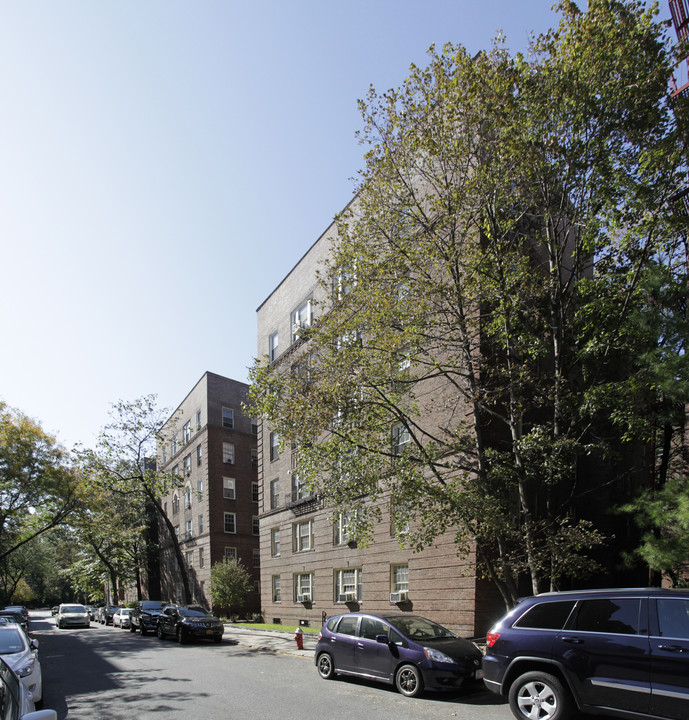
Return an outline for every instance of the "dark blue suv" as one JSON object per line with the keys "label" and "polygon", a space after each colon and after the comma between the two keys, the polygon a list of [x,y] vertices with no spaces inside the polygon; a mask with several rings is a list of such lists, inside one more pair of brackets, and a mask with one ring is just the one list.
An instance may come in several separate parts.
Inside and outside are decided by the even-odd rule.
{"label": "dark blue suv", "polygon": [[520,720],[564,720],[575,710],[612,715],[622,718],[657,718],[683,720],[689,719],[689,591],[650,588],[597,590],[542,594],[524,599],[495,625],[487,635],[487,648],[483,663],[485,684],[493,692],[508,696],[512,713]]}

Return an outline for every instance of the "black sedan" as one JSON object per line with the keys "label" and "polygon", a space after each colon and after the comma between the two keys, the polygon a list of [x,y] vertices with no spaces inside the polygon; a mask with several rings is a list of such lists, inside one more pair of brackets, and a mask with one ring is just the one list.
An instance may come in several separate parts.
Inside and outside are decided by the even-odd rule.
{"label": "black sedan", "polygon": [[169,605],[164,608],[158,620],[157,634],[160,639],[173,635],[181,645],[192,639],[211,639],[217,643],[221,642],[224,631],[224,625],[219,619],[200,606],[196,605],[183,606],[177,605]]}

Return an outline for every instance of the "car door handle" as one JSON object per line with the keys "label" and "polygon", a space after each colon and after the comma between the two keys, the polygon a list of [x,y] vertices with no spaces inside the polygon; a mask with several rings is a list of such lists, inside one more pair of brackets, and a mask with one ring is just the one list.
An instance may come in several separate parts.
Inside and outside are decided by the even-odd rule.
{"label": "car door handle", "polygon": [[584,641],[582,639],[575,637],[563,637],[562,639],[564,643],[565,642],[572,644],[583,644]]}
{"label": "car door handle", "polygon": [[678,653],[686,652],[686,648],[678,645],[667,645],[661,644],[657,646],[659,650],[663,650],[673,652],[680,652]]}

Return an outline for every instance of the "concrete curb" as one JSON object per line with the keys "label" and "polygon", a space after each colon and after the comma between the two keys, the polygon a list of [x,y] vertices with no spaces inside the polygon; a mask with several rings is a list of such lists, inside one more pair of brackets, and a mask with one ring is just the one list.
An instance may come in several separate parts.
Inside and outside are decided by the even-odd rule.
{"label": "concrete curb", "polygon": [[306,657],[313,658],[318,634],[308,633],[303,633],[303,650],[298,650],[294,632],[287,631],[255,629],[229,623],[224,623],[224,639],[243,646]]}

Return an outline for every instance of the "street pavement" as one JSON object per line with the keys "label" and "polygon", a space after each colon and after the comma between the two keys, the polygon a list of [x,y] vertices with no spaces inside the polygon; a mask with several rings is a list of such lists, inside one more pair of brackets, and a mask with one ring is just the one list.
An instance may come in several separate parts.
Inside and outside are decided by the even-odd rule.
{"label": "street pavement", "polygon": [[318,636],[313,633],[303,633],[303,649],[299,651],[295,637],[295,632],[246,628],[239,625],[226,623],[224,632],[223,641],[247,647],[306,657],[313,658]]}

